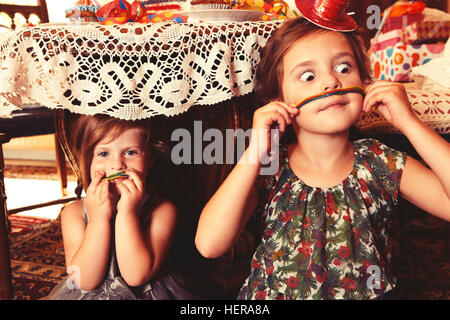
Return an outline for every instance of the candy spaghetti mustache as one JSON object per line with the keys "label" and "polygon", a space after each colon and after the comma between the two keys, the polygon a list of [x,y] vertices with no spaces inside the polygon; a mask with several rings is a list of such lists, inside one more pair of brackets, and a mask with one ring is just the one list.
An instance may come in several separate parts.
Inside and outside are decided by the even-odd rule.
{"label": "candy spaghetti mustache", "polygon": [[302,107],[304,105],[310,102],[320,99],[328,97],[334,95],[343,95],[349,93],[358,93],[362,95],[363,97],[365,96],[365,92],[364,88],[357,86],[352,86],[354,87],[342,88],[344,89],[339,89],[328,91],[325,92],[317,95],[311,96],[298,102],[295,106],[298,109]]}
{"label": "candy spaghetti mustache", "polygon": [[120,178],[127,178],[128,176],[129,175],[125,174],[125,171],[121,171],[110,175],[106,177],[101,180],[103,183],[103,181],[107,181],[114,180]]}

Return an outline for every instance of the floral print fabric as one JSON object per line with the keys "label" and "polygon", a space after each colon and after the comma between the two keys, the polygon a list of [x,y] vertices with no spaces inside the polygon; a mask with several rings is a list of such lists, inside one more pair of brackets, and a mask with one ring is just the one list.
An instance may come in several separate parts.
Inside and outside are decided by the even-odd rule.
{"label": "floral print fabric", "polygon": [[276,175],[268,178],[263,191],[270,191],[264,210],[265,218],[262,239],[253,256],[250,273],[239,293],[239,299],[368,299],[380,297],[395,286],[396,280],[389,267],[390,260],[386,231],[387,221],[398,201],[399,185],[406,157],[404,153],[392,149],[373,139],[364,139],[353,142],[354,150],[354,167],[349,176],[341,183],[333,187],[325,189],[308,186],[293,173],[289,165],[286,147],[280,151],[280,169]]}

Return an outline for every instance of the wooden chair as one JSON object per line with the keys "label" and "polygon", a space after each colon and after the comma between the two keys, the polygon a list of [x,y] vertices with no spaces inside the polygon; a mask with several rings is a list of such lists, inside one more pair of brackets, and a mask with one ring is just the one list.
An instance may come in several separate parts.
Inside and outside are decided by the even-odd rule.
{"label": "wooden chair", "polygon": [[[53,123],[54,113],[47,110],[45,107],[40,108],[15,111],[12,119],[0,119],[0,132],[7,134],[10,138],[23,137],[46,134],[55,132]],[[22,5],[0,4],[0,13],[4,12],[11,18],[12,22],[11,28],[15,29],[14,18],[16,14],[20,14],[29,22],[31,14],[35,14],[39,18],[41,23],[48,23],[49,19],[46,0],[37,0],[37,5]],[[66,166],[64,154],[58,141],[55,135],[56,157],[57,167],[61,185],[61,189],[63,196],[67,195],[66,189],[67,185]],[[9,210],[7,214],[13,214],[20,211],[15,210]],[[43,123],[41,124],[38,122],[46,122],[47,126]],[[49,121],[52,124],[48,125]]]}
{"label": "wooden chair", "polygon": [[[0,119],[0,299],[11,299],[12,295],[11,272],[9,260],[8,231],[9,233],[8,219],[8,215],[29,210],[72,201],[76,197],[68,197],[66,190],[67,186],[66,163],[64,153],[58,140],[55,135],[56,156],[57,168],[60,180],[62,193],[62,198],[56,200],[19,208],[11,209],[7,209],[3,175],[4,166],[4,162],[2,146],[13,138],[20,137],[26,137],[47,134],[55,134],[55,128],[54,121],[56,112],[45,107],[39,107],[37,108],[25,108],[21,110],[14,111],[11,118]],[[0,4],[0,12],[5,12],[12,18],[14,27],[14,17],[16,13],[22,14],[28,21],[31,14],[36,14],[42,23],[49,22],[47,7],[45,0],[38,0],[38,5],[34,6],[14,5]]]}
{"label": "wooden chair", "polygon": [[47,5],[45,0],[37,0],[37,5],[34,6],[30,5],[18,5],[4,4],[0,4],[0,12],[5,12],[12,20],[12,24],[10,27],[13,29],[17,28],[14,23],[14,17],[17,13],[23,15],[25,19],[29,22],[29,19],[32,14],[35,14],[40,19],[41,23],[45,23],[49,22],[48,12]]}
{"label": "wooden chair", "polygon": [[12,290],[11,273],[9,252],[8,233],[8,224],[6,208],[6,198],[3,179],[3,171],[4,167],[3,154],[1,146],[3,143],[7,143],[9,141],[9,137],[4,134],[0,133],[0,299],[12,299]]}

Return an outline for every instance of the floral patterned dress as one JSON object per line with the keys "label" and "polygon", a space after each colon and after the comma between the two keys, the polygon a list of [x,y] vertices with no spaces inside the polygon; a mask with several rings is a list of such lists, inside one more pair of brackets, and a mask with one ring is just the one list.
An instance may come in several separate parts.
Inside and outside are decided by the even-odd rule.
{"label": "floral patterned dress", "polygon": [[277,174],[265,179],[264,188],[259,189],[267,195],[264,210],[264,223],[262,239],[252,258],[250,274],[239,293],[238,299],[370,299],[379,297],[396,286],[396,279],[390,268],[390,255],[387,244],[388,240],[386,232],[387,221],[398,202],[399,185],[403,170],[406,154],[392,149],[373,139],[363,139],[354,142],[354,167],[349,176],[340,184],[326,189],[308,186],[294,174],[289,165],[286,147],[280,151],[280,168]]}

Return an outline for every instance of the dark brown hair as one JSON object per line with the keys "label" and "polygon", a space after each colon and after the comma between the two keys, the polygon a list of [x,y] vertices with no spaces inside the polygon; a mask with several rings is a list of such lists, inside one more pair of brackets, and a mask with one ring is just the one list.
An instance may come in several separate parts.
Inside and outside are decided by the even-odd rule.
{"label": "dark brown hair", "polygon": [[[266,103],[273,99],[282,99],[282,93],[281,85],[283,74],[283,58],[292,45],[300,39],[310,34],[327,32],[328,30],[319,27],[302,18],[296,18],[285,21],[280,28],[276,30],[262,50],[262,57],[257,69],[255,79],[255,86],[254,90],[257,97],[261,97]],[[353,51],[362,82],[363,84],[371,78],[368,61],[363,43],[358,31],[352,32],[344,32],[342,33],[347,39]]]}
{"label": "dark brown hair", "polygon": [[[151,120],[138,120],[134,121],[118,119],[104,115],[79,115],[70,126],[70,135],[69,139],[70,147],[80,171],[81,176],[79,178],[85,191],[91,182],[90,169],[92,161],[94,148],[104,137],[109,136],[113,139],[117,138],[120,134],[126,130],[136,128],[141,129],[145,143],[148,164],[153,163],[156,158],[163,158],[168,156],[168,148],[166,140],[159,135]],[[149,180],[146,184],[149,185]]]}

